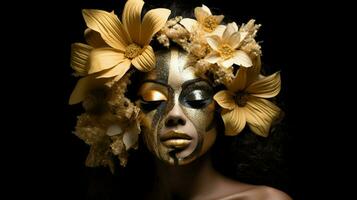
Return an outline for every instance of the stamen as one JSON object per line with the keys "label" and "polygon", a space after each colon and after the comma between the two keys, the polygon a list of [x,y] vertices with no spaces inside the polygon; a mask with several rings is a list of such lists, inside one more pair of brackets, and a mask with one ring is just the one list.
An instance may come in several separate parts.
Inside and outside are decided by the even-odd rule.
{"label": "stamen", "polygon": [[238,92],[235,97],[236,98],[234,98],[237,105],[241,107],[244,107],[246,104],[248,100],[248,95],[246,93],[242,92]]}
{"label": "stamen", "polygon": [[213,17],[215,16],[209,16],[205,18],[203,23],[203,27],[205,31],[210,32],[211,32],[216,29],[217,25],[218,27],[218,23],[217,20]]}
{"label": "stamen", "polygon": [[142,53],[142,48],[136,44],[135,43],[131,43],[133,44],[128,45],[125,50],[125,57],[128,57],[126,58],[132,59],[136,57]]}
{"label": "stamen", "polygon": [[224,44],[220,46],[218,50],[218,53],[219,51],[221,57],[225,59],[228,59],[233,57],[234,50],[231,46],[227,44]]}

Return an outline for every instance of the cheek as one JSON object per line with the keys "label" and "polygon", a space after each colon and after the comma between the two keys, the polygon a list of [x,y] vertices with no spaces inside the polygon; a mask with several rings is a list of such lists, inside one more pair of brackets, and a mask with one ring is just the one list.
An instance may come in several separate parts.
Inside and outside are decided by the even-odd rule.
{"label": "cheek", "polygon": [[158,132],[162,127],[163,123],[162,123],[164,116],[166,104],[162,104],[156,109],[142,114],[143,134],[146,143],[148,148],[152,151],[154,152],[158,152]]}
{"label": "cheek", "polygon": [[212,103],[205,107],[201,109],[192,109],[194,108],[183,107],[183,110],[185,114],[194,125],[196,128],[198,132],[203,133],[210,131],[214,126],[214,112],[215,106],[213,101]]}
{"label": "cheek", "polygon": [[202,149],[201,149],[199,154],[201,155],[207,151],[213,144],[215,142],[216,136],[216,126],[214,118],[214,114],[215,106],[214,102],[213,102],[204,108],[200,109],[196,109],[185,107],[183,109],[186,115],[194,125],[199,135],[200,135],[199,138],[201,138]]}

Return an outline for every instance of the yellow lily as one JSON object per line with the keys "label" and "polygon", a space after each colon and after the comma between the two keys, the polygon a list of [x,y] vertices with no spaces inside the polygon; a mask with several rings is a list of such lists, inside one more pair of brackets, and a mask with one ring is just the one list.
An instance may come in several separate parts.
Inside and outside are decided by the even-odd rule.
{"label": "yellow lily", "polygon": [[279,107],[278,107],[271,102],[265,99],[275,97],[280,92],[281,86],[280,73],[278,72],[266,77],[259,74],[260,66],[257,71],[256,67],[248,68],[241,68],[238,71],[236,76],[233,80],[231,84],[227,86],[227,90],[222,90],[214,95],[214,99],[222,108],[221,115],[225,125],[225,134],[232,136],[239,134],[243,129],[247,123],[252,131],[258,135],[265,137],[268,136],[271,124],[279,115],[280,111]]}
{"label": "yellow lily", "polygon": [[[87,93],[93,86],[98,84],[93,82],[102,82],[106,79],[114,78],[118,81],[128,70],[132,64],[136,69],[144,72],[152,70],[155,66],[155,55],[153,49],[149,44],[153,37],[165,24],[171,12],[170,10],[161,8],[149,10],[141,20],[141,11],[145,1],[139,0],[128,0],[125,5],[122,17],[122,23],[115,14],[100,10],[83,10],[83,16],[86,23],[89,28],[86,39],[92,42],[96,48],[90,49],[91,46],[87,46],[76,44],[72,51],[72,63],[75,67],[71,66],[77,71],[77,75],[89,75],[79,80],[70,98],[69,104],[75,104],[81,102],[85,97]],[[98,33],[103,40],[98,40]],[[78,49],[82,49],[82,53],[78,53]],[[95,81],[95,79],[104,79],[99,81]],[[81,48],[77,48],[79,45]]]}

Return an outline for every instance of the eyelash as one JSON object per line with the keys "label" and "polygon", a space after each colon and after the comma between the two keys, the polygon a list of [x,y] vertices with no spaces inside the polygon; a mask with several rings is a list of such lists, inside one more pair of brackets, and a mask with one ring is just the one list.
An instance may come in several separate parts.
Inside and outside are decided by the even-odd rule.
{"label": "eyelash", "polygon": [[[211,103],[212,99],[211,97],[212,97],[210,88],[204,87],[197,88],[197,87],[195,88],[191,88],[193,89],[188,88],[187,92],[185,92],[181,95],[180,100],[180,102],[189,107],[199,109],[197,108],[202,108]],[[202,95],[201,93],[202,99],[194,100],[196,99],[191,100],[186,98],[190,95],[194,95],[194,91],[199,91],[203,93]]]}
{"label": "eyelash", "polygon": [[160,106],[160,104],[164,102],[164,100],[158,101],[146,101],[141,98],[140,101],[140,106],[144,111],[148,112],[153,110]]}

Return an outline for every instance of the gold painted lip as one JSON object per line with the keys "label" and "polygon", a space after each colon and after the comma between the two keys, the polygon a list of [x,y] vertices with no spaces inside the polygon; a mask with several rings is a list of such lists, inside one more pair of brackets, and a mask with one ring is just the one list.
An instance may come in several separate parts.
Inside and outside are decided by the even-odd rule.
{"label": "gold painted lip", "polygon": [[166,133],[161,136],[160,137],[160,141],[165,142],[163,141],[172,140],[180,139],[183,140],[192,140],[192,137],[184,133],[176,131],[170,131]]}
{"label": "gold painted lip", "polygon": [[191,142],[191,140],[185,139],[168,139],[170,140],[166,140],[162,142],[166,147],[177,149],[185,149]]}

